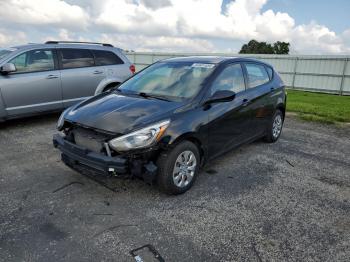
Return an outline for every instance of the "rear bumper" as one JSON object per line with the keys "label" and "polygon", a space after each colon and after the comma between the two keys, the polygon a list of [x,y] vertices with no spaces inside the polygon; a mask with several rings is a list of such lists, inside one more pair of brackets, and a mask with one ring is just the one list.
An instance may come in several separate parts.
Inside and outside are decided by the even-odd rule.
{"label": "rear bumper", "polygon": [[100,154],[79,146],[66,140],[58,134],[53,135],[53,145],[61,151],[62,161],[68,166],[80,172],[83,169],[87,169],[94,172],[105,175],[116,174],[125,174],[129,173],[129,166],[128,159],[121,157],[111,157]]}

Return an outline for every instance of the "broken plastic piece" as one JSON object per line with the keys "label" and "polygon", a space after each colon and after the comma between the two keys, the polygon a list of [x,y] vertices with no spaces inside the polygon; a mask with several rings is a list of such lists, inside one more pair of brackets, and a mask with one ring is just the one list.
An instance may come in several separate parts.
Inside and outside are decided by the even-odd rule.
{"label": "broken plastic piece", "polygon": [[[152,245],[148,244],[141,247],[131,250],[130,253],[134,258],[136,262],[145,262],[150,260],[145,260],[146,258],[150,259],[150,254],[151,256],[151,260],[153,257],[154,261],[166,262],[165,261],[158,252]],[[145,255],[144,256],[145,258],[142,257],[141,253]]]}

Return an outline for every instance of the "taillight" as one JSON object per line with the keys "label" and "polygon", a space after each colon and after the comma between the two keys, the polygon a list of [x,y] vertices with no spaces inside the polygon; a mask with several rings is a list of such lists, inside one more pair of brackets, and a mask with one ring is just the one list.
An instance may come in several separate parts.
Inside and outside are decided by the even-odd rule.
{"label": "taillight", "polygon": [[129,68],[133,75],[135,72],[135,65],[132,64],[132,66],[131,64]]}

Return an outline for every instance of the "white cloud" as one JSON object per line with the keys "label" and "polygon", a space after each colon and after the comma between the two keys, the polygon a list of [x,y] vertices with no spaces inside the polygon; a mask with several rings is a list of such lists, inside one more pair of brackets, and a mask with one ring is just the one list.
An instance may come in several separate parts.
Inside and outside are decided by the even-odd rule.
{"label": "white cloud", "polygon": [[43,25],[56,25],[67,26],[73,28],[85,28],[88,23],[88,15],[82,8],[76,5],[71,5],[62,0],[0,0],[0,21],[4,22],[8,22],[27,25],[34,25],[38,26]]}
{"label": "white cloud", "polygon": [[55,35],[49,35],[44,37],[40,39],[40,42],[44,42],[52,40],[63,41],[83,41],[88,42],[97,41],[90,38],[88,38],[67,30],[65,29],[59,29],[57,34]]}
{"label": "white cloud", "polygon": [[[143,4],[143,0],[137,4],[130,1],[120,0],[106,0],[100,14],[95,20],[96,24],[107,27],[116,32],[124,33],[137,33],[146,36],[174,36],[191,38],[222,39],[247,41],[253,38],[262,41],[287,41],[291,42],[292,51],[298,52],[319,53],[339,53],[346,52],[347,48],[341,38],[329,29],[314,22],[307,25],[296,25],[294,20],[289,14],[270,10],[262,12],[262,8],[267,1],[265,0],[237,0],[229,3],[224,14],[221,11],[221,5],[220,1],[205,0],[172,0],[170,5],[166,5],[161,8],[155,10]],[[118,15],[115,14],[115,10],[118,10]]]}
{"label": "white cloud", "polygon": [[323,53],[342,53],[346,52],[347,48],[344,41],[341,37],[336,35],[335,32],[329,30],[327,27],[319,25],[312,21],[309,25],[300,25],[294,28],[291,33],[291,42],[294,46],[294,50],[299,53],[304,53],[304,52],[312,54]]}
{"label": "white cloud", "polygon": [[350,52],[350,28],[346,30],[342,33],[342,38],[345,43],[347,47],[347,52]]}
{"label": "white cloud", "polygon": [[126,50],[133,50],[132,43],[141,43],[137,50],[140,51],[149,51],[160,50],[164,52],[178,51],[181,52],[210,52],[214,50],[214,45],[209,41],[201,39],[193,39],[181,37],[161,36],[153,36],[131,35],[120,35],[102,34],[100,41],[112,43]]}
{"label": "white cloud", "polygon": [[5,30],[0,28],[0,46],[6,46],[16,42],[26,43],[27,41],[27,37],[25,33],[21,31],[15,31]]}
{"label": "white cloud", "polygon": [[171,6],[171,4],[170,0],[140,0],[140,4],[141,3],[145,6],[150,8],[154,10],[156,10],[160,8],[165,8],[163,7]]}
{"label": "white cloud", "polygon": [[[342,53],[349,52],[350,40],[350,29],[341,34],[337,34],[325,26],[312,21],[308,24],[298,24],[289,14],[271,10],[261,11],[268,0],[236,0],[228,3],[223,14],[221,8],[221,1],[207,0],[68,0],[0,0],[0,19],[2,26],[7,23],[19,31],[42,28],[39,39],[58,39],[67,40],[80,39],[99,41],[110,41],[127,49],[167,51],[220,51],[215,43],[219,41],[227,41],[225,50],[232,49],[230,42],[246,42],[251,39],[271,42],[278,41],[290,41],[292,52],[303,53]],[[3,43],[14,41],[12,40],[2,40]]]}

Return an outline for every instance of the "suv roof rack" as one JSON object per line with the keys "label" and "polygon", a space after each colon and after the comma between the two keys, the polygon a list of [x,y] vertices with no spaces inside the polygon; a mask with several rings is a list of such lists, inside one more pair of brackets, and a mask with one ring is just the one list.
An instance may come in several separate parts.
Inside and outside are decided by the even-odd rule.
{"label": "suv roof rack", "polygon": [[90,42],[74,41],[46,41],[45,44],[61,44],[59,43],[66,44],[85,44],[100,45],[104,46],[113,47],[113,45],[111,44],[106,43]]}

